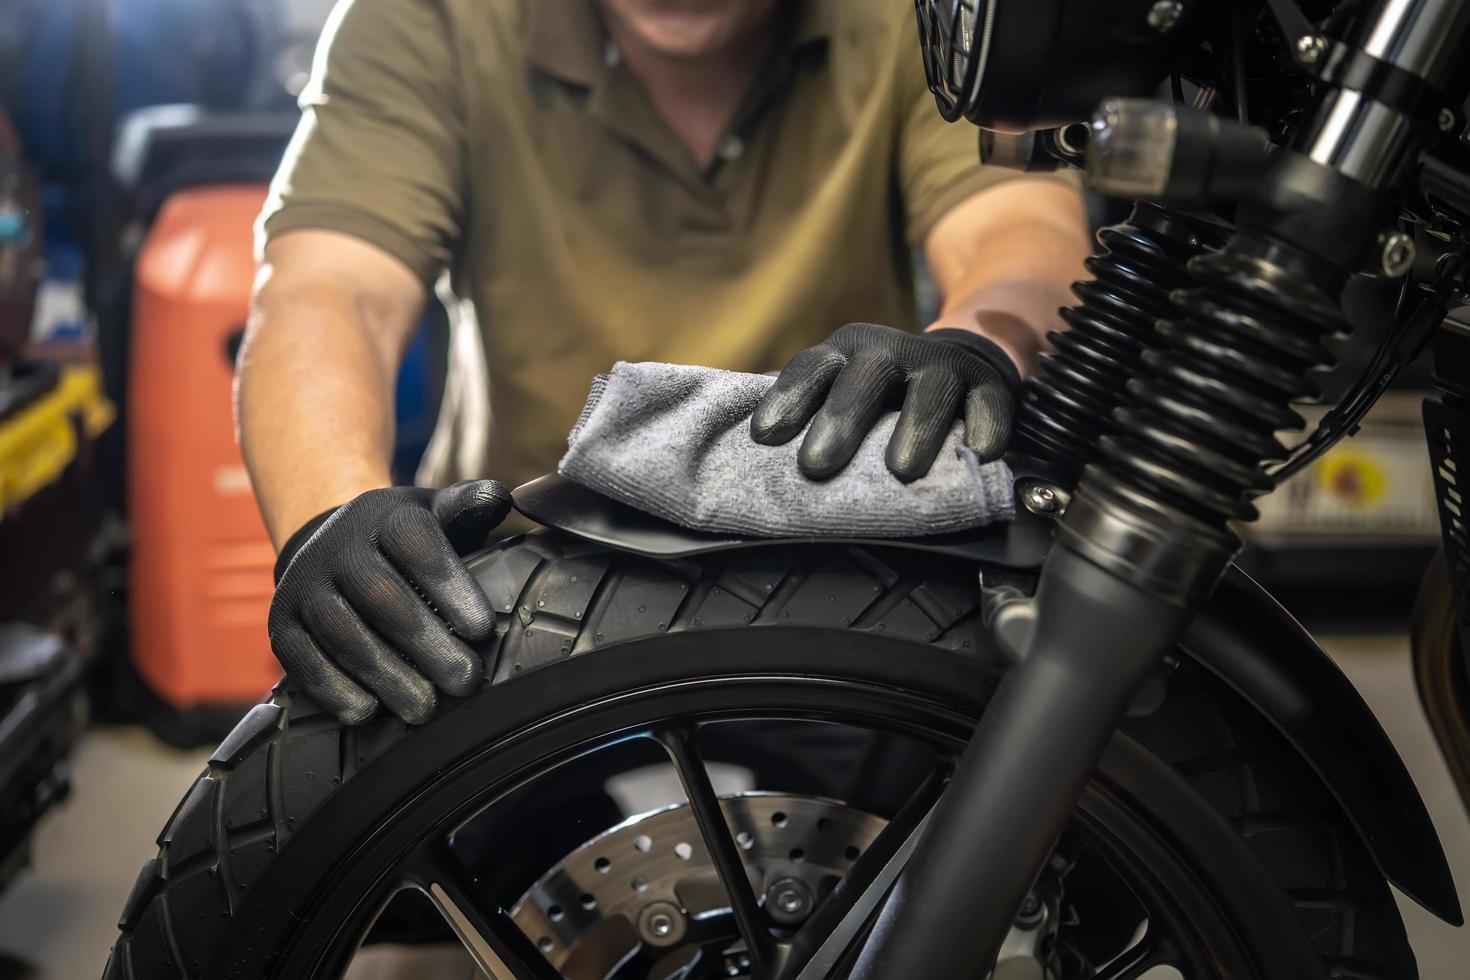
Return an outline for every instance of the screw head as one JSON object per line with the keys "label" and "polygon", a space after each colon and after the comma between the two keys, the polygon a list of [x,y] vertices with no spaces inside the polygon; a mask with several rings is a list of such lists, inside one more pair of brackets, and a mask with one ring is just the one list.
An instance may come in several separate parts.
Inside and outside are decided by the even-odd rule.
{"label": "screw head", "polygon": [[1413,265],[1416,254],[1413,239],[1401,232],[1396,231],[1380,234],[1380,265],[1382,273],[1389,278],[1398,278],[1408,273]]}
{"label": "screw head", "polygon": [[1320,36],[1308,34],[1298,38],[1295,44],[1295,51],[1297,59],[1302,63],[1308,65],[1313,64],[1320,59],[1326,48],[1326,39]]}
{"label": "screw head", "polygon": [[1149,26],[1160,33],[1166,33],[1172,30],[1179,22],[1184,12],[1184,6],[1180,0],[1158,0],[1151,7],[1147,16],[1147,22]]}
{"label": "screw head", "polygon": [[1030,483],[1021,492],[1022,503],[1029,512],[1041,516],[1055,516],[1062,510],[1065,502],[1062,494],[1055,488],[1045,483]]}
{"label": "screw head", "polygon": [[1443,107],[1439,112],[1438,117],[1438,125],[1442,132],[1452,132],[1456,127],[1457,119],[1453,110],[1447,107]]}

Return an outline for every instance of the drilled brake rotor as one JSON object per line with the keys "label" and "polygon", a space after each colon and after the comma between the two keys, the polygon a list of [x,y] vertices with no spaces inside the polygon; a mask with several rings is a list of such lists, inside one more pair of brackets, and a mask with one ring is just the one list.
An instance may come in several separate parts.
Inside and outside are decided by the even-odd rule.
{"label": "drilled brake rotor", "polygon": [[[512,918],[570,980],[605,980],[639,947],[670,950],[739,936],[729,921],[729,902],[689,805],[679,804],[633,817],[582,845],[541,877],[513,907]],[[822,798],[753,792],[724,797],[720,802],[754,889],[774,926],[795,928],[836,884],[886,824],[883,819]]]}

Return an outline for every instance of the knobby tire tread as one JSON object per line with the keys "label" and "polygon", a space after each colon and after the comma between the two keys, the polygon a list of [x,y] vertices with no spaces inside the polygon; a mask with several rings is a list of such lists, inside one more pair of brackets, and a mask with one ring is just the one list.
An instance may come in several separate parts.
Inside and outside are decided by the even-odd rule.
{"label": "knobby tire tread", "polygon": [[[974,566],[951,567],[913,554],[855,547],[760,548],[675,561],[650,561],[540,530],[501,545],[496,560],[477,573],[498,615],[497,633],[484,652],[488,687],[560,660],[668,632],[776,624],[876,631],[964,656],[981,611]],[[228,735],[159,835],[157,856],[146,862],[126,902],[103,980],[203,980],[204,963],[260,875],[317,807],[345,782],[410,733],[405,723],[385,715],[348,730],[284,681]],[[1184,685],[1153,715],[1129,721],[1126,730],[1177,771],[1236,828],[1291,900],[1331,980],[1409,980],[1416,975],[1402,924],[1388,888],[1343,814],[1247,713],[1206,684]]]}

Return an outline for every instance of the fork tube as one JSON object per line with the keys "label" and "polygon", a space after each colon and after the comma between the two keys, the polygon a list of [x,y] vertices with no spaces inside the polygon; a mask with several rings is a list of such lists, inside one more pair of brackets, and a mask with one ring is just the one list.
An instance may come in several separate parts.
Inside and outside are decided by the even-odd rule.
{"label": "fork tube", "polygon": [[990,969],[1018,909],[1048,856],[1090,774],[1142,679],[1173,647],[1191,617],[1193,604],[1169,602],[1095,565],[1069,548],[1059,546],[1049,558],[1035,600],[1036,632],[1023,662],[1004,679],[968,746],[916,852],[889,899],[853,976],[865,980],[914,980],[918,978],[980,978]]}
{"label": "fork tube", "polygon": [[1273,439],[1305,374],[1318,363],[1321,337],[1338,327],[1341,279],[1374,259],[1375,238],[1394,215],[1392,189],[1420,147],[1464,125],[1458,109],[1470,80],[1463,42],[1470,31],[1470,3],[1465,0],[1381,0],[1365,6],[1352,48],[1427,84],[1424,98],[1449,98],[1432,126],[1389,103],[1354,75],[1324,88],[1316,110],[1251,199],[1241,203],[1239,232],[1223,250],[1190,264],[1199,287],[1174,295],[1183,320],[1134,380],[1139,405],[1114,414],[1120,433],[1101,442],[1102,462],[1088,468],[1061,524],[1034,602],[1035,632],[1022,663],[1003,680],[863,952],[854,975],[862,980],[980,980],[993,965],[999,946],[1133,693],[1150,668],[1166,656],[1239,544],[1227,521],[1253,519],[1252,497],[1271,488],[1261,469],[1285,452]]}

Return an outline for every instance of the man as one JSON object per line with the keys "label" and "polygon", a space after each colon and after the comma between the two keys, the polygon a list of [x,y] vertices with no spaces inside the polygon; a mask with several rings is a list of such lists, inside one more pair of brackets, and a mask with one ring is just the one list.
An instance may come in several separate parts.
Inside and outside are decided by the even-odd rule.
{"label": "man", "polygon": [[[262,222],[263,266],[239,373],[238,408],[243,449],[271,536],[282,549],[270,626],[274,649],[298,683],[346,723],[364,720],[381,705],[413,723],[431,717],[439,692],[465,694],[479,682],[480,663],[469,646],[489,635],[494,616],[457,556],[476,546],[508,513],[504,487],[484,479],[439,491],[388,487],[392,379],[432,284],[443,270],[482,323],[493,428],[470,475],[513,484],[554,469],[592,376],[619,359],[686,362],[759,372],[792,360],[752,422],[753,437],[772,443],[794,438],[812,418],[799,455],[803,471],[818,480],[840,470],[884,408],[904,406],[887,461],[900,480],[925,473],[954,419],[964,417],[968,442],[988,458],[999,454],[1009,433],[1015,380],[1029,370],[1088,248],[1082,205],[1068,182],[992,171],[977,164],[973,129],[943,124],[925,87],[907,2],[878,0],[345,0],[327,30],[300,127]],[[945,304],[925,337],[848,320],[916,328],[909,248],[922,249]]]}

